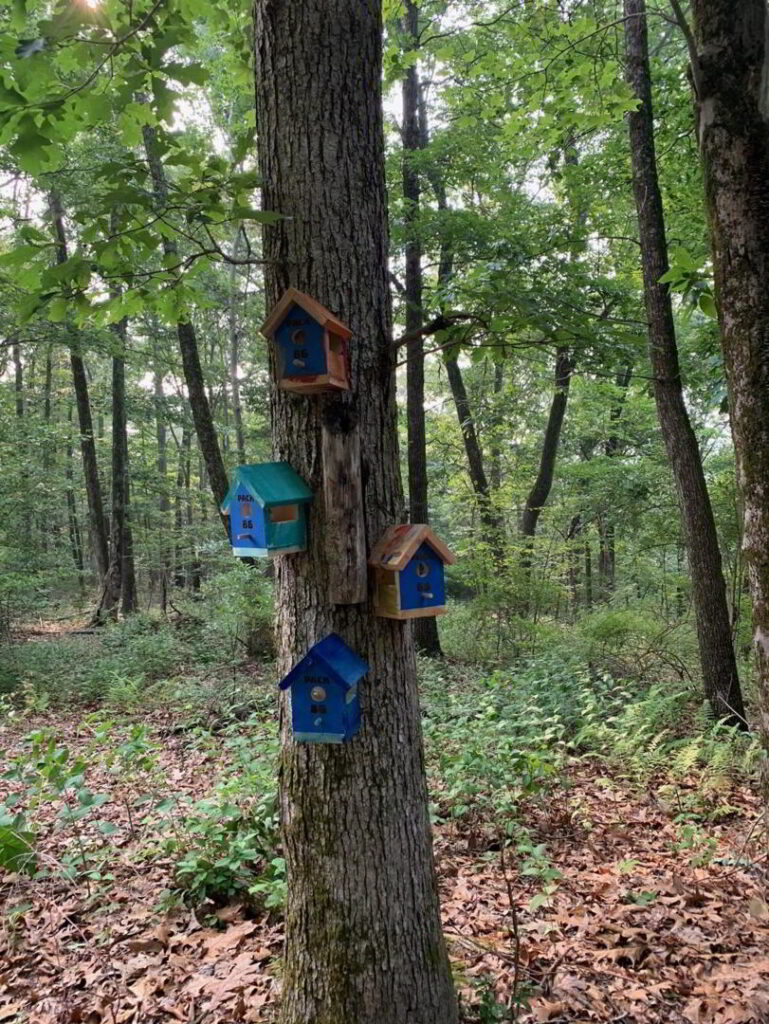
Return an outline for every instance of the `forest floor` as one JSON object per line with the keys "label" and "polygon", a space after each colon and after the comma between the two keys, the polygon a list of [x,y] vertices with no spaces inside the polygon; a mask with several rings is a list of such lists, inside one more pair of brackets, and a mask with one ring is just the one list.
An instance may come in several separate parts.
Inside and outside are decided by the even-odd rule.
{"label": "forest floor", "polygon": [[[571,761],[552,790],[529,798],[518,809],[531,841],[524,853],[512,846],[501,857],[499,835],[481,815],[436,824],[435,841],[445,931],[467,1021],[687,1022],[691,1024],[760,1024],[769,1020],[769,874],[759,840],[757,795],[740,785],[720,795],[717,823],[682,814],[699,784],[696,777],[675,787],[632,786],[596,762]],[[115,771],[104,746],[94,753],[98,719],[48,712],[0,727],[0,745],[6,765],[29,749],[23,738],[32,728],[48,728],[73,765],[79,753],[88,765],[88,791],[109,796],[97,812],[66,828],[61,798],[39,797],[35,813],[39,834],[38,865],[51,870],[47,879],[0,871],[0,1023],[83,1024],[174,1021],[225,1024],[274,1021],[280,982],[282,940],[280,912],[255,912],[237,900],[206,914],[167,898],[175,887],[173,859],[152,844],[159,831],[154,815],[130,816],[131,792],[141,788],[141,757],[133,774]],[[230,754],[216,735],[177,730],[161,712],[144,720],[156,742],[152,778],[192,801],[205,797],[227,772]],[[69,880],[57,869],[79,846],[92,850],[91,877]],[[113,727],[115,743],[132,741],[128,717]],[[0,781],[0,800],[21,787],[19,781]]]}

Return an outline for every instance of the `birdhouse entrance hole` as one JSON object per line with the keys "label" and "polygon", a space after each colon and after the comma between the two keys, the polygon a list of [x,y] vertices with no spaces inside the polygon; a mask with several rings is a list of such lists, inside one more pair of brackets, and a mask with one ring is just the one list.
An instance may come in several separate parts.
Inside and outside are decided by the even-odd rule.
{"label": "birdhouse entrance hole", "polygon": [[274,506],[269,509],[269,515],[270,521],[274,523],[295,522],[298,518],[298,505],[282,505],[280,506]]}

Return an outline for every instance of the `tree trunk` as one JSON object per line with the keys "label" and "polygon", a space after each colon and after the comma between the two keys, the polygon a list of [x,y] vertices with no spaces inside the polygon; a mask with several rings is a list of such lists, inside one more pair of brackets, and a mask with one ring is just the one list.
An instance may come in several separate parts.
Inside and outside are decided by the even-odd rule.
{"label": "tree trunk", "polygon": [[[85,365],[75,342],[70,347],[70,360],[79,421],[82,458],[95,560],[100,580],[104,577],[109,567],[108,534],[104,515],[100,480],[98,472],[94,435]],[[66,262],[68,255],[61,200],[57,192],[50,191],[49,200],[56,244],[56,257],[59,264]]]}
{"label": "tree trunk", "polygon": [[165,419],[165,400],[162,373],[156,368],[153,380],[156,423],[156,469],[160,488],[158,506],[158,526],[156,530],[156,536],[158,544],[156,578],[159,584],[159,598],[161,611],[165,614],[167,607],[167,596],[170,561],[167,539],[167,532],[169,524],[170,501],[168,493],[167,434]]}
{"label": "tree trunk", "polygon": [[[742,550],[746,564],[753,607],[760,707],[759,722],[765,752],[769,755],[769,485],[769,221],[766,210],[766,192],[769,179],[769,133],[767,9],[764,0],[746,0],[738,4],[717,0],[692,0],[699,57],[697,73],[698,137],[703,160],[711,229],[717,298],[744,521]],[[763,773],[764,800],[769,808],[769,759]]]}
{"label": "tree trunk", "polygon": [[78,578],[78,583],[82,598],[84,595],[84,565],[82,541],[77,515],[77,507],[74,490],[73,452],[72,431],[73,409],[70,404],[68,414],[69,429],[67,437],[65,476],[66,482],[66,497],[68,516],[68,526],[71,552]]}
{"label": "tree trunk", "polygon": [[484,466],[483,454],[476,430],[461,370],[455,358],[446,358],[445,363],[451,391],[458,417],[466,454],[471,484],[478,504],[479,516],[483,528],[485,541],[498,561],[502,560],[501,542],[503,534],[503,525],[501,519],[493,505]]}
{"label": "tree trunk", "polygon": [[534,484],[527,498],[521,521],[521,534],[526,538],[533,538],[536,533],[538,519],[549,496],[552,485],[561,431],[567,405],[570,382],[574,364],[567,347],[559,347],[556,352],[555,369],[555,388],[545,432],[538,473]]}
{"label": "tree trunk", "polygon": [[[245,441],[241,400],[238,373],[240,349],[240,330],[238,320],[238,303],[239,293],[238,286],[237,265],[233,263],[230,269],[230,299],[229,320],[230,348],[229,353],[230,385],[232,394],[233,416],[235,428],[238,463],[242,465],[246,463]],[[239,221],[236,225],[233,242],[233,257],[237,258],[239,250],[239,245],[242,229]]]}
{"label": "tree trunk", "polygon": [[125,392],[125,365],[124,356],[127,337],[126,321],[122,319],[119,323],[111,325],[118,345],[121,350],[119,355],[113,356],[112,365],[112,492],[110,558],[109,567],[103,578],[99,600],[91,623],[98,626],[109,620],[116,621],[123,587],[122,577],[125,559],[127,448]]}
{"label": "tree trunk", "polygon": [[[614,510],[610,508],[598,520],[599,540],[599,558],[598,563],[601,597],[607,601],[615,589],[616,577],[616,546]],[[610,423],[616,424],[621,416],[627,392],[632,376],[633,364],[629,364],[617,373],[615,383],[621,393],[612,407],[609,415]],[[604,444],[604,453],[607,458],[613,458],[620,449],[620,439],[615,433],[611,433]]]}
{"label": "tree trunk", "polygon": [[[371,666],[362,682],[363,728],[351,743],[340,746],[294,743],[282,701],[281,812],[288,881],[282,1024],[457,1024],[457,1011],[440,923],[432,850],[413,644],[408,624],[374,616],[372,604],[334,606],[329,602],[328,581],[335,565],[327,560],[324,532],[325,505],[317,500],[311,504],[308,553],[276,560],[278,666],[281,676],[317,641],[335,629]],[[254,0],[257,132],[264,207],[290,215],[263,231],[268,309],[290,284],[310,293],[351,326],[351,391],[343,396],[301,397],[273,387],[272,395],[274,457],[288,460],[316,494],[322,493],[321,441],[324,412],[356,424],[361,440],[366,533],[369,550],[386,528],[404,515],[397,444],[394,363],[387,277],[387,222],[381,94],[381,5],[375,0]]]}
{"label": "tree trunk", "polygon": [[[229,483],[223,460],[207,394],[199,354],[195,327],[189,319],[180,319],[177,324],[177,334],[192,416],[200,448],[203,455],[212,492],[218,509],[227,494]],[[146,124],[143,128],[144,146],[153,185],[156,209],[164,210],[168,204],[168,187],[162,162],[158,150],[155,127]],[[175,241],[163,236],[163,248],[166,256],[176,256],[178,251]]]}
{"label": "tree trunk", "polygon": [[661,194],[657,176],[645,0],[624,0],[628,80],[641,104],[638,110],[628,115],[634,192],[638,216],[647,319],[649,323],[649,346],[657,410],[669,460],[673,470],[689,556],[696,621],[705,693],[717,717],[745,727],[744,711],[731,634],[724,576],[714,519],[698,447],[683,398],[670,293],[660,279],[669,269]]}
{"label": "tree trunk", "polygon": [[[420,85],[417,65],[413,64],[407,69],[402,85],[403,115],[402,139],[403,149],[402,169],[403,177],[404,216],[406,232],[405,261],[405,327],[407,333],[419,331],[423,324],[423,279],[419,230],[421,189],[419,172],[414,165],[413,155],[423,147],[423,133],[420,124]],[[420,335],[407,345],[407,395],[409,520],[413,523],[429,523],[425,413],[424,354],[423,340]],[[432,657],[441,656],[441,650],[436,617],[415,618],[412,625],[414,639],[418,649]],[[404,26],[409,45],[417,47],[419,42],[419,11],[413,0],[405,0]]]}

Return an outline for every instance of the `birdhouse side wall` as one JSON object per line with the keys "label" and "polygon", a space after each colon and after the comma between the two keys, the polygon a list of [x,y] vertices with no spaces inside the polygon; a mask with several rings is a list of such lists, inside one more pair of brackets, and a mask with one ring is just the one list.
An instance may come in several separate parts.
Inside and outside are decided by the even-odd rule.
{"label": "birdhouse side wall", "polygon": [[271,551],[286,548],[305,550],[307,545],[307,515],[306,506],[297,506],[297,518],[293,520],[275,522],[270,520],[269,510],[267,510],[267,546]]}
{"label": "birdhouse side wall", "polygon": [[444,564],[429,545],[422,544],[400,574],[400,597],[402,610],[408,610],[432,607],[442,607],[445,602]]}

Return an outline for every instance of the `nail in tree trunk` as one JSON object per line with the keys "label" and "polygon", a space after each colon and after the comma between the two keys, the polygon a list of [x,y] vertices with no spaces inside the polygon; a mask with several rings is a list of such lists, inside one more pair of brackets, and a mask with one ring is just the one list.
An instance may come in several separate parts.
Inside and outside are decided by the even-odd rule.
{"label": "nail in tree trunk", "polygon": [[[294,743],[282,703],[281,812],[288,881],[281,1024],[457,1024],[457,1011],[440,923],[428,809],[413,642],[408,624],[374,616],[372,603],[336,607],[329,602],[328,581],[335,568],[325,549],[325,502],[311,504],[308,552],[276,560],[278,668],[282,676],[319,640],[334,629],[370,664],[362,685],[363,731],[345,745]],[[288,460],[316,494],[322,493],[322,416],[340,402],[339,421],[357,422],[361,443],[366,535],[369,551],[387,526],[403,515],[396,427],[394,362],[387,271],[388,250],[381,87],[382,24],[379,0],[254,0],[257,133],[264,208],[289,215],[263,231],[268,309],[290,284],[312,295],[350,325],[351,389],[347,395],[307,397],[272,388],[274,457]]]}
{"label": "nail in tree trunk", "polygon": [[[109,567],[108,533],[104,514],[87,380],[84,362],[78,349],[77,340],[74,336],[70,345],[70,360],[80,428],[80,441],[89,512],[89,517],[95,560],[100,580],[104,577]],[[53,191],[48,195],[56,243],[56,257],[59,264],[66,263],[68,256],[62,204],[58,193]]]}
{"label": "nail in tree trunk", "polygon": [[744,728],[744,711],[731,634],[724,575],[715,524],[696,437],[690,423],[683,396],[671,299],[668,286],[659,282],[669,268],[662,201],[657,175],[645,0],[624,0],[628,82],[641,103],[638,110],[628,115],[634,192],[638,216],[646,310],[649,327],[649,350],[658,415],[675,482],[689,557],[693,598],[705,694],[716,716]]}
{"label": "nail in tree trunk", "polygon": [[[222,456],[205,384],[199,353],[195,327],[188,317],[177,322],[177,334],[192,416],[200,448],[204,459],[212,493],[218,509],[227,494],[229,483]],[[164,167],[159,154],[155,126],[145,125],[143,129],[144,146],[153,186],[155,207],[159,212],[168,208],[168,188]],[[164,254],[168,257],[178,257],[178,249],[175,240],[163,236]]]}
{"label": "nail in tree trunk", "polygon": [[[418,68],[415,62],[407,70],[402,84],[403,118],[402,138],[403,152],[402,162],[405,230],[406,234],[405,259],[405,325],[407,333],[417,332],[423,325],[423,283],[421,243],[419,236],[420,202],[421,194],[420,177],[412,156],[423,147],[423,135],[420,123],[420,85]],[[424,357],[423,339],[419,335],[407,347],[407,395],[409,520],[413,523],[429,523],[425,412]],[[412,625],[415,646],[429,656],[440,656],[441,651],[436,617],[415,618]],[[405,0],[404,27],[409,47],[419,47],[419,11],[413,0]]]}

